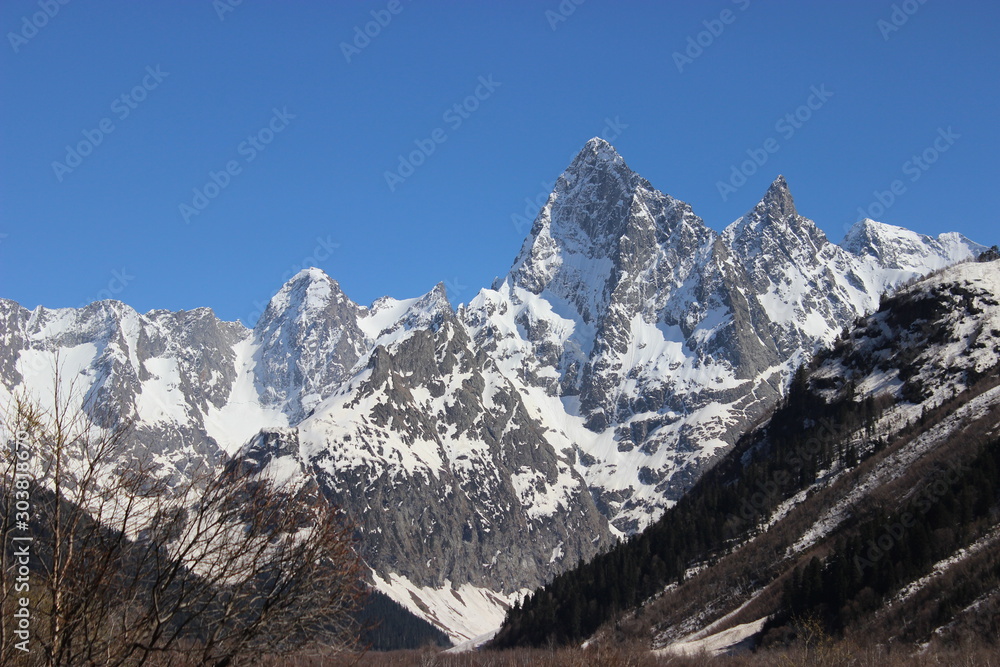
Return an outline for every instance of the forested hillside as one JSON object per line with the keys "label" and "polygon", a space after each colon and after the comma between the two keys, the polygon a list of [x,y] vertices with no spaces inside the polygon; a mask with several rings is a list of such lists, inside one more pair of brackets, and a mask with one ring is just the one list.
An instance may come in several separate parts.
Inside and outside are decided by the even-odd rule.
{"label": "forested hillside", "polygon": [[786,399],[652,527],[554,580],[511,611],[492,646],[501,647],[579,643],[594,635],[635,637],[659,647],[754,621],[757,645],[793,642],[806,622],[837,638],[865,632],[888,642],[959,641],[962,636],[997,637],[1000,602],[1000,530],[1000,374],[1000,311],[996,294],[1000,261],[958,265],[883,300],[878,312],[861,320],[794,376]]}

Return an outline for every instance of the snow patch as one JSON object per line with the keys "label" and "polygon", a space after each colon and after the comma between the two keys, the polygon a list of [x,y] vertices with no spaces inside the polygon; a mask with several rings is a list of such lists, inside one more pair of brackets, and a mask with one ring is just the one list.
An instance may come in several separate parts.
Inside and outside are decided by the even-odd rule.
{"label": "snow patch", "polygon": [[504,594],[467,583],[457,587],[447,580],[438,588],[419,586],[403,576],[390,573],[385,579],[373,572],[375,587],[408,610],[444,631],[456,643],[477,639],[496,631],[502,624],[508,609],[515,601],[524,597],[529,591],[525,589],[516,593]]}

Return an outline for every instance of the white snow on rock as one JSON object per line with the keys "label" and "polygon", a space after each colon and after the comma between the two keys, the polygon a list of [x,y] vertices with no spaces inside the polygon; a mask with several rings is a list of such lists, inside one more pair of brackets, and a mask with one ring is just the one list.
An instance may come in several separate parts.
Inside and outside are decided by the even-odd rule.
{"label": "white snow on rock", "polygon": [[443,630],[456,643],[465,642],[487,635],[500,627],[507,610],[515,601],[528,593],[527,589],[512,595],[503,596],[487,589],[467,584],[455,588],[447,580],[441,588],[421,587],[399,575],[391,574],[385,579],[373,572],[376,587],[396,602]]}
{"label": "white snow on rock", "polygon": [[[240,454],[263,431],[298,439],[298,447],[271,458],[262,474],[293,484],[313,475],[334,486],[353,471],[365,470],[370,484],[406,485],[434,479],[474,490],[512,486],[518,520],[531,532],[577,520],[579,498],[593,493],[612,524],[603,534],[628,534],[653,522],[745,428],[778,400],[798,363],[861,315],[877,309],[881,294],[915,277],[976,255],[983,248],[954,233],[933,238],[867,219],[856,224],[840,245],[832,244],[812,221],[798,214],[782,176],[749,212],[717,234],[687,204],[659,191],[629,168],[610,143],[594,138],[560,176],[508,273],[454,312],[442,284],[413,299],[381,298],[368,307],[351,302],[334,279],[314,267],[299,272],[278,290],[253,330],[217,319],[209,310],[139,313],[119,302],[105,300],[80,309],[26,309],[0,298],[0,400],[22,387],[48,401],[53,394],[52,369],[58,357],[65,391],[75,384],[79,403],[120,408],[124,417],[135,417],[155,458],[179,475],[191,462],[213,464]],[[425,589],[392,577],[381,582],[423,615],[431,615],[457,639],[470,639],[499,626],[506,597],[482,588]],[[374,387],[373,370],[383,354],[391,356],[430,331],[435,347],[421,366],[439,375],[421,384],[392,371]],[[506,406],[515,410],[490,442],[519,442],[520,434],[551,455],[515,460],[486,441],[484,416],[465,424],[459,412],[494,415]],[[962,264],[959,277],[997,293],[998,272],[993,265]],[[537,558],[553,567],[575,558],[571,543],[549,541]],[[468,506],[475,517],[502,515],[487,493]],[[970,353],[978,368],[997,363],[997,346],[988,344]],[[457,348],[461,370],[449,371],[443,348],[466,339]],[[865,378],[885,389],[898,388],[898,377]],[[816,523],[816,536],[837,522],[833,514]],[[981,335],[966,321],[966,336]],[[365,494],[373,489],[335,489]]]}
{"label": "white snow on rock", "polygon": [[709,656],[728,655],[750,650],[753,646],[753,637],[761,632],[768,619],[765,617],[752,622],[738,625],[728,629],[712,634],[705,635],[705,630],[690,637],[653,651],[654,655],[663,657],[674,656],[696,656],[704,654]]}

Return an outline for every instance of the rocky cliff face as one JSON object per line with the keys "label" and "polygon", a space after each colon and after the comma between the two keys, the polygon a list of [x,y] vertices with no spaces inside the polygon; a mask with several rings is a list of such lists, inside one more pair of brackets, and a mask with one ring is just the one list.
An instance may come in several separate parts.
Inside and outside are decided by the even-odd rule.
{"label": "rocky cliff face", "polygon": [[328,395],[344,380],[360,357],[365,353],[368,341],[358,324],[364,310],[347,298],[341,290],[338,283],[317,269],[308,269],[295,276],[271,300],[254,329],[254,338],[258,345],[255,355],[255,373],[263,404],[280,407],[288,416],[291,423],[298,422],[310,412],[322,398]]}
{"label": "rocky cliff face", "polygon": [[335,281],[317,269],[302,270],[276,293],[254,329],[218,320],[209,309],[141,314],[118,302],[99,302],[80,309],[27,309],[0,299],[0,400],[22,388],[52,400],[52,368],[61,367],[61,383],[99,424],[134,418],[136,451],[154,458],[170,476],[235,459],[254,472],[290,484],[316,485],[343,506],[359,526],[373,579],[388,595],[462,638],[499,626],[506,600],[606,546],[614,535],[639,529],[660,515],[755,419],[776,402],[797,363],[861,314],[875,310],[882,292],[920,274],[974,255],[982,248],[953,233],[934,239],[872,221],[858,222],[841,245],[832,244],[813,222],[797,213],[785,179],[778,177],[758,204],[721,233],[711,230],[685,203],[662,193],[633,171],[608,143],[592,139],[558,180],[507,276],[455,310],[441,285],[419,298],[401,300],[385,297],[366,308],[350,300]]}
{"label": "rocky cliff face", "polygon": [[564,558],[587,558],[611,541],[607,523],[597,510],[585,484],[565,453],[556,451],[546,437],[546,426],[528,414],[519,395],[484,353],[475,351],[464,327],[448,309],[430,327],[388,332],[379,338],[354,376],[294,429],[254,441],[238,455],[263,463],[261,474],[279,476],[281,481],[303,478],[315,479],[333,498],[357,517],[367,560],[382,578],[397,574],[419,586],[434,587],[471,583],[506,595],[550,578],[564,567]]}
{"label": "rocky cliff face", "polygon": [[[121,302],[111,301],[98,302],[79,309],[48,309],[40,307],[31,312],[10,301],[0,299],[0,318],[3,322],[0,399],[5,403],[7,394],[26,389],[48,407],[55,403],[57,393],[81,407],[96,424],[106,426],[128,419],[134,420],[133,455],[159,462],[164,476],[183,475],[196,468],[215,465],[223,454],[218,442],[206,432],[207,417],[228,404],[237,370],[235,351],[249,333],[239,324],[219,321],[208,308],[177,312],[153,311],[142,316]],[[58,369],[59,384],[52,382]]]}
{"label": "rocky cliff face", "polygon": [[779,175],[757,205],[719,234],[708,228],[688,205],[658,191],[629,168],[609,143],[593,138],[557,182],[507,276],[474,298],[466,312],[466,321],[478,345],[489,351],[503,371],[549,412],[563,408],[580,455],[581,471],[604,512],[619,530],[632,531],[644,526],[682,493],[698,475],[780,396],[790,373],[804,357],[832,339],[859,316],[876,308],[881,293],[911,278],[977,253],[983,248],[955,234],[933,239],[871,221],[858,222],[842,247],[832,243],[812,221],[798,214],[786,181]]}
{"label": "rocky cliff face", "polygon": [[[863,638],[869,643],[925,652],[933,645],[967,648],[978,639],[989,646],[997,635],[1000,555],[1000,496],[996,494],[1000,447],[1000,259],[955,264],[896,291],[797,371],[785,398],[756,425],[662,517],[639,536],[561,576],[558,583],[536,591],[496,635],[495,648],[613,642],[612,618],[626,618],[626,633],[666,656],[735,652],[752,645],[759,655],[784,655],[790,638],[801,632],[800,618],[812,616],[835,640]],[[588,600],[622,600],[621,606],[588,604]]]}

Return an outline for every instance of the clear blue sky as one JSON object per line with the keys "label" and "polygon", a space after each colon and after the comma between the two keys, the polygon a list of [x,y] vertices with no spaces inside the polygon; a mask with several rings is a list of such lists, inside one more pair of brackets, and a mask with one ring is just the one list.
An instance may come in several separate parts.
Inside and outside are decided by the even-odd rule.
{"label": "clear blue sky", "polygon": [[[211,306],[222,317],[252,323],[263,304],[302,263],[317,265],[339,281],[349,296],[364,305],[385,294],[401,298],[420,295],[444,280],[456,305],[507,271],[528,229],[511,216],[533,217],[545,191],[587,139],[606,131],[629,164],[659,189],[688,202],[711,227],[719,230],[754,205],[776,174],[785,174],[801,213],[814,219],[835,241],[898,180],[895,201],[874,217],[924,233],[959,231],[988,246],[999,242],[996,219],[1000,45],[997,2],[888,1],[806,2],[747,0],[699,2],[522,1],[498,2],[283,2],[256,0],[109,2],[6,0],[0,6],[0,132],[0,295],[26,305],[73,306],[112,294],[140,311]],[[724,198],[719,188],[746,159],[767,160]],[[434,148],[410,174],[398,157],[420,149]],[[934,164],[912,162],[926,152]],[[606,129],[607,119],[628,127]]]}

